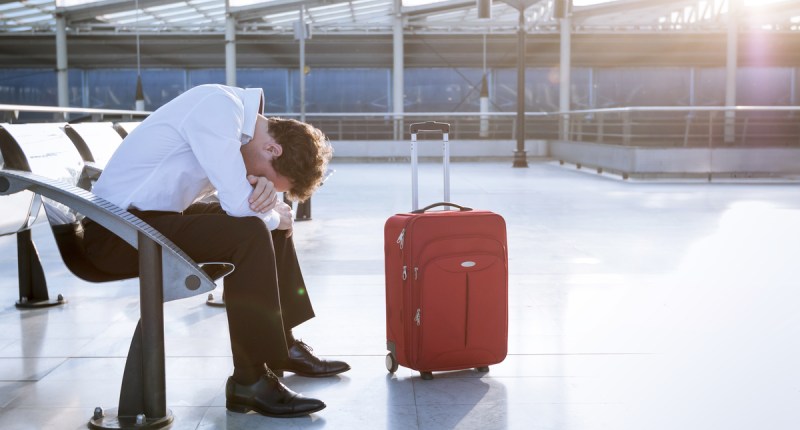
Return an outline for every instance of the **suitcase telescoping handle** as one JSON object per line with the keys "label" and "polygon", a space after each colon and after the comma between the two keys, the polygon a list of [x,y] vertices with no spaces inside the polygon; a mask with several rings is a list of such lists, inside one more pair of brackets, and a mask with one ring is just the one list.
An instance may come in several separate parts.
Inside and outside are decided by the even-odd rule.
{"label": "suitcase telescoping handle", "polygon": [[449,135],[450,125],[446,123],[431,121],[410,124],[411,142],[412,187],[412,211],[416,211],[419,207],[418,202],[418,158],[417,137],[418,131],[437,131],[442,133],[443,137],[443,166],[444,188],[444,201],[448,202],[450,198],[449,169],[450,154],[449,149]]}

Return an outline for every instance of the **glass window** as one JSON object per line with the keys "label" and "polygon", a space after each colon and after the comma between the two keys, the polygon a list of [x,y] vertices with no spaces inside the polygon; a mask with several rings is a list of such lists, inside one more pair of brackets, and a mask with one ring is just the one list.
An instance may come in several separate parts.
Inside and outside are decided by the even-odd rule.
{"label": "glass window", "polygon": [[[559,103],[560,77],[558,68],[526,68],[525,73],[525,111],[559,111]],[[498,111],[513,112],[517,110],[517,92],[518,70],[514,69],[499,69],[492,74],[494,91],[491,102],[491,107]]]}
{"label": "glass window", "polygon": [[[286,69],[237,69],[236,86],[243,88],[263,88],[266,102],[265,112],[279,113],[287,111],[287,92],[288,78]],[[225,69],[197,69],[189,71],[188,85],[186,89],[205,84],[226,84]]]}
{"label": "glass window", "polygon": [[188,71],[188,84],[187,89],[204,84],[225,84],[225,69],[194,69]]}
{"label": "glass window", "polygon": [[597,108],[632,106],[689,106],[690,80],[691,76],[689,68],[597,68],[595,72],[595,78],[597,101]]}
{"label": "glass window", "polygon": [[[312,68],[305,77],[306,81],[305,101],[307,113],[322,112],[386,112],[390,109],[389,94],[390,81],[388,69],[374,68],[356,68],[352,69],[332,68]],[[292,109],[295,113],[300,111],[300,104],[299,75],[296,69],[291,71],[291,91]]]}
{"label": "glass window", "polygon": [[695,96],[695,105],[700,106],[725,106],[726,72],[724,68],[704,68],[702,69],[695,69],[695,82],[694,86]]}
{"label": "glass window", "polygon": [[237,72],[237,86],[244,88],[263,88],[266,103],[265,112],[278,113],[287,112],[288,73],[286,69],[239,69]]}
{"label": "glass window", "polygon": [[476,112],[480,110],[480,94],[483,71],[478,68],[412,68],[404,71],[404,103],[406,112]]}
{"label": "glass window", "polygon": [[791,105],[791,86],[793,69],[787,68],[743,67],[737,71],[736,104],[742,106],[776,106]]}
{"label": "glass window", "polygon": [[[89,97],[88,106],[94,108],[121,109],[135,109],[136,97],[137,73],[136,69],[103,69],[86,71],[86,77]],[[154,110],[166,103],[185,91],[185,78],[183,69],[142,69],[141,76],[146,110]]]}
{"label": "glass window", "polygon": [[135,109],[135,99],[137,72],[135,69],[99,69],[97,70],[89,70],[86,77],[87,81],[89,100],[88,106],[93,108],[116,109]]}
{"label": "glass window", "polygon": [[56,72],[51,69],[0,69],[0,103],[9,104],[34,105],[41,106],[58,106],[57,83],[57,79]]}
{"label": "glass window", "polygon": [[149,111],[155,110],[181,94],[186,90],[186,77],[183,69],[146,69],[142,71],[142,87],[145,99],[145,109]]}
{"label": "glass window", "polygon": [[575,110],[586,109],[591,109],[595,107],[595,97],[593,77],[593,70],[589,68],[573,68],[571,72],[571,109]]}

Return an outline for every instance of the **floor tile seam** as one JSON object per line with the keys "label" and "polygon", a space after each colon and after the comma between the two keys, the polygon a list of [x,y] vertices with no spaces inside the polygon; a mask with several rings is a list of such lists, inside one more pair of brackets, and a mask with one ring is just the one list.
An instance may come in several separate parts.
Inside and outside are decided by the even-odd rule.
{"label": "floor tile seam", "polygon": [[11,380],[4,380],[1,382],[40,382],[49,375],[51,374],[65,364],[68,360],[67,358],[63,358],[54,366],[40,375],[38,379]]}
{"label": "floor tile seam", "polygon": [[415,378],[410,378],[413,400],[414,414],[415,416],[416,428],[419,429],[421,428],[420,406],[418,403],[418,398],[416,390],[416,382],[420,381]]}
{"label": "floor tile seam", "polygon": [[643,356],[660,355],[660,353],[654,352],[590,352],[586,353],[511,353],[507,354],[507,357],[513,357],[528,356],[532,357],[563,356]]}
{"label": "floor tile seam", "polygon": [[[91,411],[86,415],[91,417],[94,407],[67,406],[66,406],[48,406],[48,410],[72,410],[76,411],[81,410],[89,410]],[[39,405],[26,406],[22,405],[20,406],[16,406],[10,407],[0,408],[0,411],[4,409],[7,410],[29,410],[36,409],[41,410],[43,406]]]}
{"label": "floor tile seam", "polygon": [[[0,356],[0,360],[9,359],[61,359],[65,360],[76,359],[127,359],[129,355],[59,355],[57,356]],[[167,354],[165,358],[186,358],[191,359],[226,358],[230,359],[232,355],[216,355],[212,356],[206,355],[197,355],[199,356],[191,355],[171,355]],[[335,355],[338,356],[345,356],[343,355]]]}
{"label": "floor tile seam", "polygon": [[463,402],[453,403],[440,403],[428,402],[422,407],[451,407],[464,406],[474,408],[480,406],[495,408],[499,406],[521,406],[525,407],[536,406],[590,406],[595,407],[604,406],[627,406],[632,404],[629,402],[586,402],[582,401],[576,402],[557,402],[533,401],[529,402],[519,401],[483,401],[476,403]]}
{"label": "floor tile seam", "polygon": [[224,411],[228,409],[224,406],[220,406],[208,405],[210,406],[205,406],[205,409],[202,415],[195,428],[195,430],[199,429],[204,422],[206,422],[206,420],[212,408],[224,408]]}
{"label": "floor tile seam", "polygon": [[498,380],[521,379],[591,379],[604,378],[604,376],[590,375],[497,375],[497,376],[489,374],[490,375],[476,376],[449,376],[441,375],[437,377],[434,375],[436,380]]}

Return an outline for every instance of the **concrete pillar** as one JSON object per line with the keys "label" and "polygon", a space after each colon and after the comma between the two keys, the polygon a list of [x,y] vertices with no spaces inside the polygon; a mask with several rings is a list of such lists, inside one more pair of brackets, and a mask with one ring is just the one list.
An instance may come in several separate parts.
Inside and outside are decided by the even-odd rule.
{"label": "concrete pillar", "polygon": [[[727,49],[726,74],[726,84],[725,103],[726,107],[733,107],[737,105],[736,96],[736,80],[738,60],[738,26],[739,0],[730,0],[728,18]],[[733,143],[735,140],[735,111],[725,111],[724,143]]]}
{"label": "concrete pillar", "polygon": [[[231,86],[237,86],[236,77],[237,68],[236,59],[236,29],[237,19],[231,14],[229,12],[226,16],[225,37],[225,61],[226,81],[226,85]],[[226,1],[226,8],[228,7]]]}
{"label": "concrete pillar", "polygon": [[[571,18],[567,17],[560,19],[561,34],[560,41],[560,97],[559,110],[563,113],[571,110]],[[562,114],[561,119],[559,133],[559,140],[565,140],[568,138],[570,117],[566,114]]]}
{"label": "concrete pillar", "polygon": [[516,145],[512,167],[521,168],[528,168],[525,147],[525,71],[526,35],[524,13],[524,6],[520,6],[519,11],[518,43],[517,50],[517,102]]}
{"label": "concrete pillar", "polygon": [[62,15],[56,15],[56,57],[57,63],[56,67],[57,75],[57,85],[58,103],[59,107],[69,107],[68,65],[67,43],[66,36],[66,18]]}
{"label": "concrete pillar", "polygon": [[[481,117],[480,115],[479,137],[485,138],[489,136],[489,116],[487,114],[489,110],[489,97],[487,77],[486,52],[486,33],[483,36],[483,75],[481,83],[480,96],[480,109]],[[485,1],[483,0],[479,0],[479,4]]]}
{"label": "concrete pillar", "polygon": [[401,12],[402,0],[394,0],[393,35],[393,57],[392,80],[392,109],[394,116],[394,140],[402,140],[404,135],[404,123],[403,119],[404,109],[404,47],[403,18]]}
{"label": "concrete pillar", "polygon": [[300,98],[299,102],[300,106],[300,121],[305,121],[306,112],[305,99],[306,86],[305,85],[305,71],[306,67],[305,58],[305,44],[308,37],[307,27],[305,21],[305,6],[301,5],[298,22],[295,28],[295,39],[299,41],[299,84]]}

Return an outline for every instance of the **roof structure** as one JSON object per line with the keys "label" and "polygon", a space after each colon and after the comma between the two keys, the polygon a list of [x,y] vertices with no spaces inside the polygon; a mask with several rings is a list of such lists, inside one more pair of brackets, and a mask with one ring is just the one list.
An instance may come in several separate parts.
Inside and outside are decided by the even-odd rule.
{"label": "roof structure", "polygon": [[[291,0],[0,0],[0,34],[56,33],[56,15],[65,17],[68,33],[191,33],[224,34],[227,16],[235,17],[237,33],[274,34],[291,33],[301,18],[317,33],[355,34],[374,33],[391,33],[398,8],[405,30],[417,33],[514,33],[519,27],[519,0],[493,0],[491,19],[478,19],[476,0],[424,0],[416,4],[409,0]],[[800,0],[573,0],[571,15],[574,32],[666,32],[724,32],[730,10],[738,5],[740,26],[744,29],[774,32],[800,32]],[[558,19],[554,17],[555,0],[523,0],[526,32],[558,32]]]}

